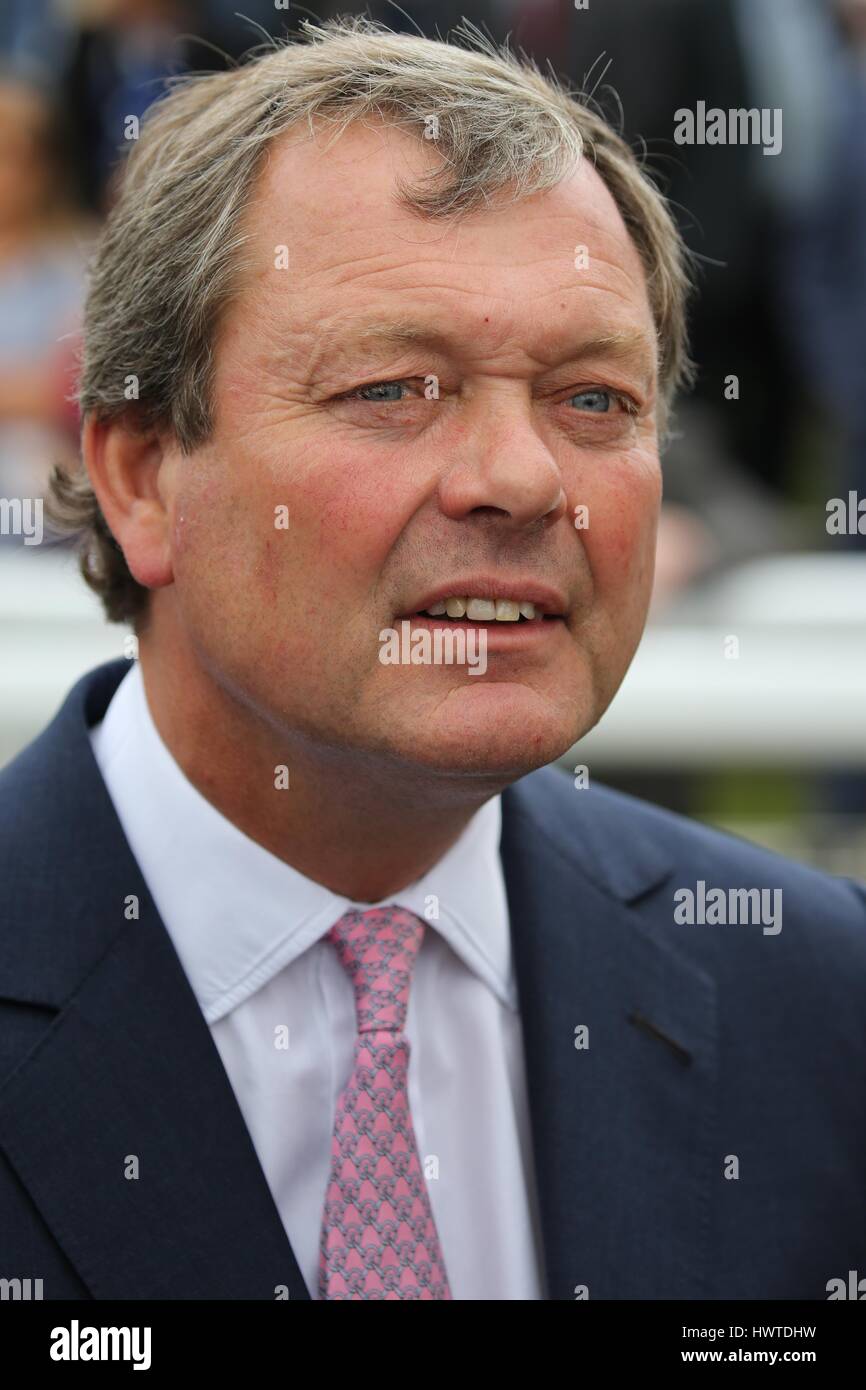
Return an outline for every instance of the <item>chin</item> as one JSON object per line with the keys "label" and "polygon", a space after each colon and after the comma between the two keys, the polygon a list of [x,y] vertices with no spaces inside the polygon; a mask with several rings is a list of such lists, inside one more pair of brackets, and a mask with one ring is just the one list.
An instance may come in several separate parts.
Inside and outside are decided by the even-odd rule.
{"label": "chin", "polygon": [[555,700],[519,684],[487,683],[474,689],[455,691],[415,733],[406,752],[414,764],[432,770],[512,781],[561,757],[596,720],[586,704],[572,691],[567,700]]}

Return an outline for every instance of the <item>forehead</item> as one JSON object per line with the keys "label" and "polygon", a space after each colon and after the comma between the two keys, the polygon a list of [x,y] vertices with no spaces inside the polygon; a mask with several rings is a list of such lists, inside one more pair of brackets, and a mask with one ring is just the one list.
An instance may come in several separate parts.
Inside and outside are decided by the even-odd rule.
{"label": "forehead", "polygon": [[[289,317],[294,330],[314,336],[324,328],[381,311],[390,321],[424,309],[424,318],[456,333],[464,331],[488,351],[535,326],[543,337],[547,309],[569,319],[573,310],[610,333],[637,327],[654,336],[643,264],[610,192],[588,159],[556,187],[509,204],[498,195],[489,206],[449,222],[418,216],[397,201],[401,183],[416,184],[440,165],[432,146],[377,119],[348,127],[328,149],[324,132],[291,131],[274,141],[251,201],[244,229],[251,239],[256,267],[250,311]],[[275,284],[272,267],[278,246],[287,247],[289,274]]]}

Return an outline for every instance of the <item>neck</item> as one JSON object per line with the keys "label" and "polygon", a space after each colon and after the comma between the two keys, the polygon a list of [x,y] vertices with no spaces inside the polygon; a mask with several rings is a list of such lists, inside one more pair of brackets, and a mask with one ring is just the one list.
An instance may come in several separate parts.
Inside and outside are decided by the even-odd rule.
{"label": "neck", "polygon": [[[501,788],[477,783],[470,788],[403,763],[389,767],[352,749],[313,747],[309,740],[279,732],[210,681],[202,698],[181,704],[163,663],[149,660],[142,645],[141,664],[149,709],[160,737],[188,780],[213,806],[247,836],[309,878],[356,902],[378,902],[421,878],[454,844],[477,809]],[[288,788],[278,770],[288,768]]]}

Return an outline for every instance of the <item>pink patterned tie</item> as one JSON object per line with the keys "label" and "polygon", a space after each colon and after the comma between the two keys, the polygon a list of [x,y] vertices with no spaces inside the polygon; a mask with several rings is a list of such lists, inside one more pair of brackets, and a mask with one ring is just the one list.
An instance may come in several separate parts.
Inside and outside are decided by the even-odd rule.
{"label": "pink patterned tie", "polygon": [[451,1294],[420,1161],[410,1111],[407,1084],[409,1044],[403,1033],[413,968],[426,926],[420,918],[398,906],[348,912],[327,932],[354,987],[358,1027],[353,1070],[337,1102],[331,1150],[330,1178],[326,1194],[320,1247],[319,1294],[324,1300],[448,1300]]}

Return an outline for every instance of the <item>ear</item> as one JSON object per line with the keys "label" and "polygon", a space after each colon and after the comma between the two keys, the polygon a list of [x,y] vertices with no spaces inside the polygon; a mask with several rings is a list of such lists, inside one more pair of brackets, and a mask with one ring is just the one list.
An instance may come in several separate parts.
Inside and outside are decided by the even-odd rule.
{"label": "ear", "polygon": [[82,431],[82,453],[91,483],[106,521],[123,554],[134,580],[152,590],[172,583],[171,536],[173,521],[173,479],[178,450],[174,440],[158,431],[143,429],[134,418],[126,415],[100,422],[91,415],[85,420]]}

